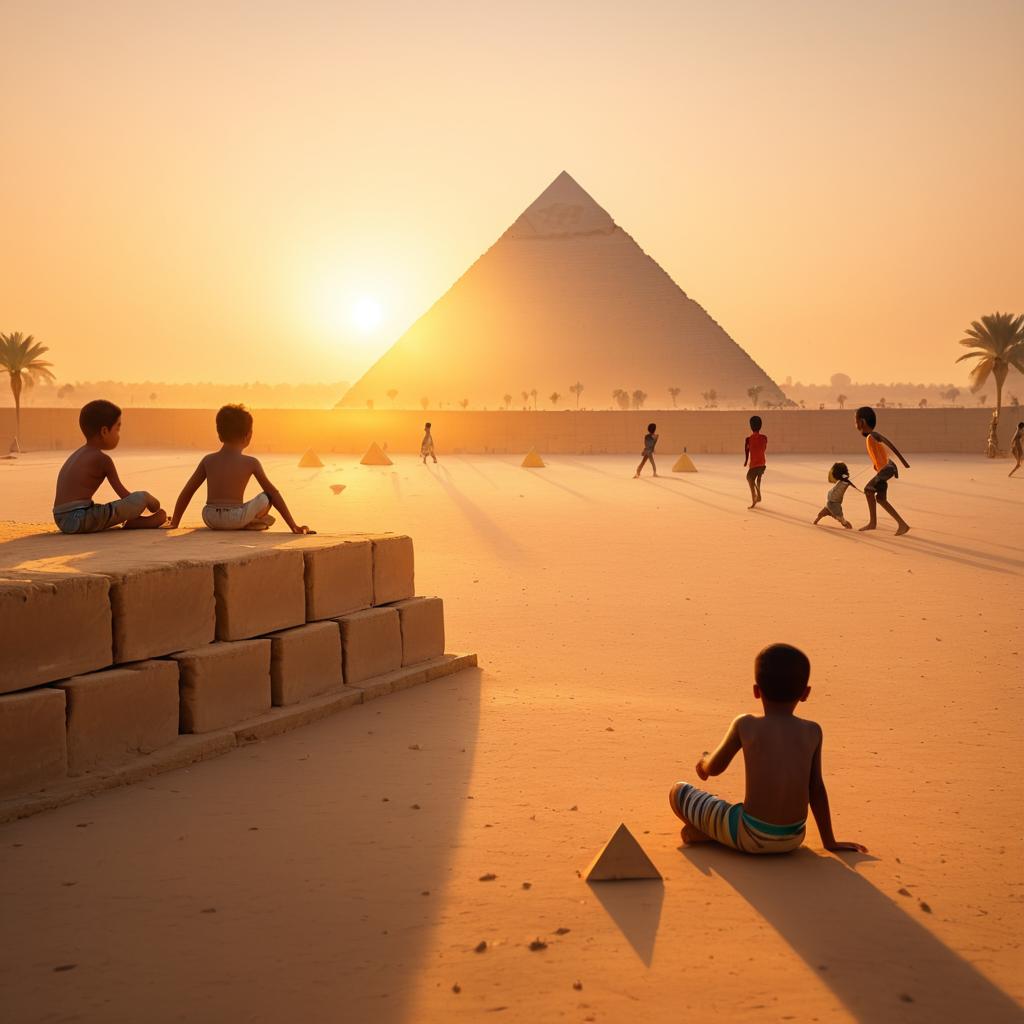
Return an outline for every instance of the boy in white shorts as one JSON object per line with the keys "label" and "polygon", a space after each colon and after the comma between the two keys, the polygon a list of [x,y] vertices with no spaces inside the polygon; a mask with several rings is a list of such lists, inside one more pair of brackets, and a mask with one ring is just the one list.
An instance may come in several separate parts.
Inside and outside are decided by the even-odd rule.
{"label": "boy in white shorts", "polygon": [[[312,533],[307,526],[296,524],[281,494],[268,479],[259,460],[243,453],[252,441],[253,417],[242,405],[226,405],[219,410],[216,417],[217,432],[222,444],[221,449],[204,457],[180,494],[169,524],[172,529],[177,527],[195,493],[205,479],[207,483],[207,501],[202,512],[203,521],[208,528],[215,530],[267,530],[276,520],[269,513],[271,507],[276,508],[293,533]],[[261,486],[262,491],[249,501],[244,501],[246,486],[253,476]]]}

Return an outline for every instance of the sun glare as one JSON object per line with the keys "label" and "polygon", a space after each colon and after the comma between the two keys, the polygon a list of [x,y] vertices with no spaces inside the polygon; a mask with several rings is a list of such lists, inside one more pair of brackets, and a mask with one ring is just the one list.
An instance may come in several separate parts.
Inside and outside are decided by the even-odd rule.
{"label": "sun glare", "polygon": [[350,310],[350,317],[352,322],[360,331],[370,331],[376,328],[381,323],[383,315],[380,303],[371,297],[363,296],[357,300]]}

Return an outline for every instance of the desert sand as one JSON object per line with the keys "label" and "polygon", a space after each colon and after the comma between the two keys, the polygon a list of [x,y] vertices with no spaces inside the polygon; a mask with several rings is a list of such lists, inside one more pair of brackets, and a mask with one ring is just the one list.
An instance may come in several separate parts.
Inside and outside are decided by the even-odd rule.
{"label": "desert sand", "polygon": [[[897,541],[883,512],[873,536],[809,524],[824,501],[829,456],[769,457],[762,509],[749,513],[740,457],[698,456],[699,474],[631,480],[637,456],[546,456],[548,469],[521,470],[518,457],[444,457],[436,467],[399,455],[391,467],[358,467],[356,457],[323,455],[323,469],[297,469],[297,455],[264,460],[300,520],[324,531],[399,530],[416,538],[418,592],[445,596],[450,649],[478,651],[482,668],[387,698],[213,760],[0,828],[0,987],[6,1020],[381,1021],[496,1019],[524,1021],[1022,1021],[1022,968],[1021,707],[1024,480],[1006,480],[1006,461],[915,455],[890,494],[914,530]],[[812,826],[804,851],[767,862],[709,847],[683,851],[665,796],[738,713],[752,712],[752,656],[776,639],[801,645],[812,657],[812,696],[803,711],[825,727],[824,765],[838,838],[865,842],[869,855],[826,855]],[[0,463],[0,517],[21,523],[47,522],[58,452]],[[666,880],[589,887],[577,875],[622,821],[630,827]],[[172,501],[195,460],[194,453],[117,453],[122,480]],[[738,762],[713,787],[728,799],[743,794]],[[850,491],[845,508],[857,526],[865,520],[862,496]],[[861,451],[846,458],[862,485],[866,460]],[[198,524],[198,499],[185,523]]]}

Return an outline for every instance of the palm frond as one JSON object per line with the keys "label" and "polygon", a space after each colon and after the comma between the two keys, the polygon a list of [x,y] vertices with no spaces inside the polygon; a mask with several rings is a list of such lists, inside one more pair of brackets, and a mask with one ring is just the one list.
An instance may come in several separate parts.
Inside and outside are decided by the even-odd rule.
{"label": "palm frond", "polygon": [[962,355],[954,361],[958,363],[973,358],[991,358],[990,354],[982,351],[974,351]]}
{"label": "palm frond", "polygon": [[985,360],[974,367],[970,373],[970,388],[972,392],[978,392],[989,376],[993,368],[993,362],[989,360]]}

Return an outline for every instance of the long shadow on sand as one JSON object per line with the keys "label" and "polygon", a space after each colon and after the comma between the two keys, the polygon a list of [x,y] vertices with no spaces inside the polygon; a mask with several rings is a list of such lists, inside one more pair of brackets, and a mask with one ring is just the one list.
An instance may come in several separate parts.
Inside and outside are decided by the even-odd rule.
{"label": "long shadow on sand", "polygon": [[590,883],[589,888],[618,927],[645,966],[651,965],[664,899],[664,881],[651,879]]}
{"label": "long shadow on sand", "polygon": [[431,474],[431,478],[442,488],[453,503],[462,513],[471,527],[503,558],[522,558],[523,552],[519,544],[505,532],[455,485],[446,470],[435,474]]}
{"label": "long shadow on sand", "polygon": [[721,877],[771,924],[858,1021],[983,1021],[987,1024],[1021,1024],[1024,1012],[1012,999],[857,872],[849,863],[804,849],[777,858],[753,858],[714,847],[685,848],[683,857],[705,875]]}

